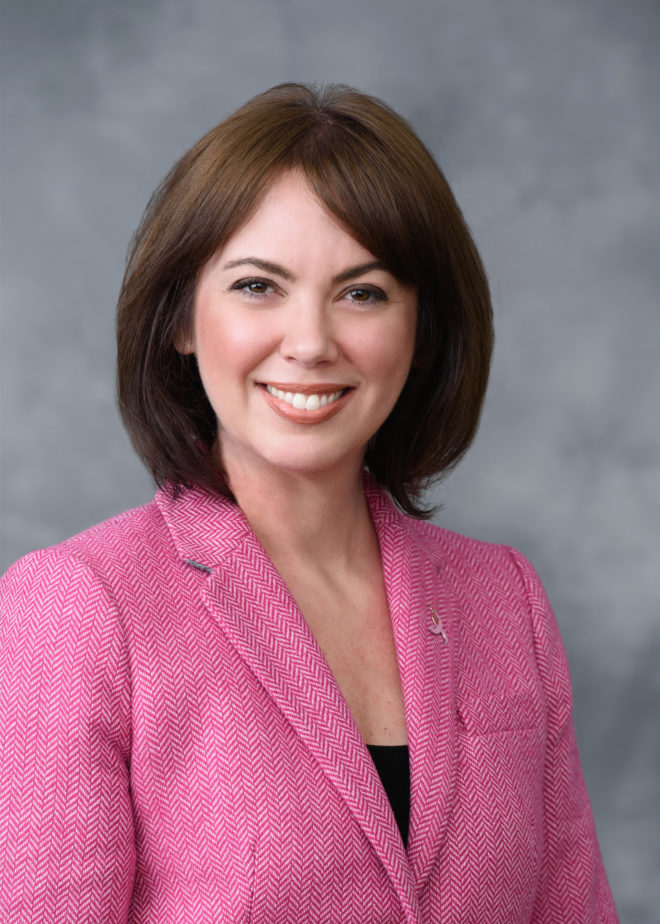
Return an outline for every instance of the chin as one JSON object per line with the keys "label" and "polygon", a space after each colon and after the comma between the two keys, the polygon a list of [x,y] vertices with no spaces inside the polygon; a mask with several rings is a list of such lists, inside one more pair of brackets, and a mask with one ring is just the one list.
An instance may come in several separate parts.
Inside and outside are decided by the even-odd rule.
{"label": "chin", "polygon": [[327,474],[337,471],[351,472],[354,470],[361,471],[364,453],[361,451],[353,453],[339,453],[333,450],[301,446],[285,447],[267,454],[264,458],[267,464],[272,467],[291,474],[313,476]]}

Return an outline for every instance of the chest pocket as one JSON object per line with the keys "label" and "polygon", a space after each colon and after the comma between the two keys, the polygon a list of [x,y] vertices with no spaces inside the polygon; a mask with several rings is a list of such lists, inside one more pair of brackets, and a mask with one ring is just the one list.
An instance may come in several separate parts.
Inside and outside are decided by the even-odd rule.
{"label": "chest pocket", "polygon": [[457,717],[460,725],[468,736],[480,736],[531,729],[541,729],[546,722],[543,708],[530,692],[508,694],[504,696],[473,697],[460,700],[457,705]]}

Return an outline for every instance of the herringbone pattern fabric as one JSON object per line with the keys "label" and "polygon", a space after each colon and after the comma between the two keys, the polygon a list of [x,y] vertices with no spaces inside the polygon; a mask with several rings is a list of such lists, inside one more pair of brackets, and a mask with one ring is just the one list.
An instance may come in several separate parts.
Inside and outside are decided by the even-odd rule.
{"label": "herringbone pattern fabric", "polygon": [[[11,568],[2,583],[0,722],[0,908],[8,922],[124,922],[152,924],[331,922],[455,922],[496,924],[617,921],[596,840],[573,733],[568,669],[552,612],[531,566],[512,550],[479,543],[403,517],[383,493],[369,486],[369,500],[380,543],[404,693],[411,758],[411,817],[407,854],[373,764],[329,669],[295,604],[237,507],[194,489],[175,501],[159,492],[155,502],[109,521],[53,549],[31,554]],[[448,637],[429,631],[432,606]]]}

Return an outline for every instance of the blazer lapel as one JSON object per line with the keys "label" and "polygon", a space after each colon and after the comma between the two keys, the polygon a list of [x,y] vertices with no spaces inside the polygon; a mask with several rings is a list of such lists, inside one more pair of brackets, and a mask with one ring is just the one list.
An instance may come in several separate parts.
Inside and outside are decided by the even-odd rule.
{"label": "blazer lapel", "polygon": [[442,564],[432,550],[427,548],[412,524],[398,512],[389,498],[378,490],[368,489],[372,516],[378,535],[402,683],[408,733],[411,770],[411,810],[408,843],[408,855],[418,890],[422,889],[438,856],[446,830],[457,778],[457,739],[455,673],[455,646],[458,639],[459,606],[442,573]]}
{"label": "blazer lapel", "polygon": [[250,537],[206,584],[205,601],[239,653],[261,682],[350,808],[380,857],[398,893],[403,906],[414,919],[416,904],[415,889],[406,855],[387,800],[370,757],[328,665],[292,597],[256,539]]}
{"label": "blazer lapel", "polygon": [[[209,572],[202,594],[205,605],[245,662],[250,667],[352,811],[385,866],[410,921],[418,920],[418,906],[413,874],[388,801],[367,750],[326,661],[293,598],[238,508],[227,502],[202,496],[195,490],[174,503],[177,521],[165,500],[159,504],[170,525],[181,554],[186,561]],[[224,516],[218,516],[218,506],[224,507]],[[195,520],[185,514],[187,504]]]}

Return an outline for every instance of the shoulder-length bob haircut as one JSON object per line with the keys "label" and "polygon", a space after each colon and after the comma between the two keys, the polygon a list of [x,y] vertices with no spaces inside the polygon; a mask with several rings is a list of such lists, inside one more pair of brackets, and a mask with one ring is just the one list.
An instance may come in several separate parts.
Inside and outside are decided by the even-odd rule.
{"label": "shoulder-length bob haircut", "polygon": [[487,280],[473,240],[441,170],[408,123],[381,101],[345,86],[333,85],[320,89],[287,82],[256,96],[199,140],[174,166],[152,196],[131,246],[119,299],[117,320],[119,409],[135,448],[159,485],[168,484],[174,493],[193,483],[231,497],[229,485],[215,455],[209,450],[217,436],[217,422],[201,382],[194,356],[178,353],[174,342],[190,334],[196,284],[200,269],[254,213],[273,181],[286,170],[300,169],[327,210],[400,281],[416,286],[418,298],[416,344],[411,371],[396,406],[368,445],[364,464],[404,511],[419,517],[430,515],[419,502],[422,491],[434,479],[457,463],[475,436],[487,383],[492,345],[492,314]]}

